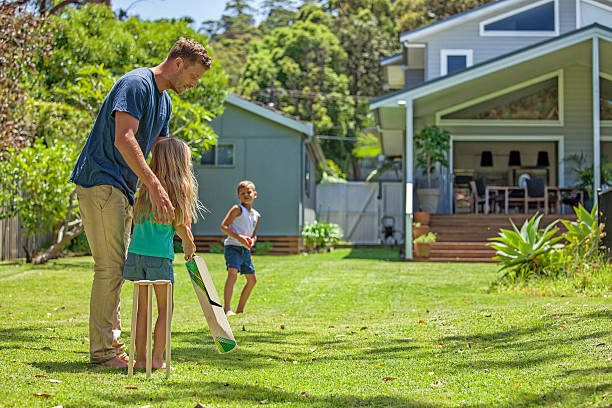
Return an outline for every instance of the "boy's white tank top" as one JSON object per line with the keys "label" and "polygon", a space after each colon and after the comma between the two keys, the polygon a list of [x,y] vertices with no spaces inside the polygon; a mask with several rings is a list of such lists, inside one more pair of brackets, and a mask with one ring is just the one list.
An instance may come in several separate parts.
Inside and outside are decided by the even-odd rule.
{"label": "boy's white tank top", "polygon": [[[238,204],[241,211],[241,215],[235,218],[230,226],[229,225],[230,230],[238,234],[250,237],[252,237],[255,228],[260,215],[255,209],[248,211],[242,204]],[[224,242],[224,246],[225,245],[245,246],[236,239],[228,235]]]}

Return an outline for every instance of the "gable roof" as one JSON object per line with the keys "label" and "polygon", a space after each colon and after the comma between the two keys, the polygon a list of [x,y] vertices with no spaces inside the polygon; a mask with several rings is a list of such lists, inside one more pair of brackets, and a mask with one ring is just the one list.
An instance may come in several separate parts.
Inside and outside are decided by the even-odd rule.
{"label": "gable roof", "polygon": [[372,99],[370,105],[370,110],[385,106],[396,106],[398,101],[413,98],[418,98],[479,77],[532,59],[595,37],[600,36],[612,42],[612,28],[596,23],[532,45],[472,66],[445,76],[435,78],[412,87],[400,90],[378,98]]}
{"label": "gable roof", "polygon": [[419,28],[400,34],[400,42],[418,40],[439,31],[448,29],[456,25],[463,24],[468,20],[476,18],[486,14],[490,14],[500,9],[509,7],[515,3],[523,2],[526,0],[497,0],[486,4],[449,17]]}
{"label": "gable roof", "polygon": [[230,93],[225,100],[225,103],[229,103],[254,114],[265,118],[269,120],[304,134],[311,138],[314,134],[313,125],[291,117],[285,113],[271,108],[259,103],[245,98],[233,93]]}

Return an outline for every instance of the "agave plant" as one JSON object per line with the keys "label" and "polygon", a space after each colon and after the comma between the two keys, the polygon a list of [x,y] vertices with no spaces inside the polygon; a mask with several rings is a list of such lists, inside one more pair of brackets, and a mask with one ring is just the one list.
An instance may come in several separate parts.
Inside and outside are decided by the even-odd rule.
{"label": "agave plant", "polygon": [[558,261],[559,253],[556,251],[564,246],[558,243],[563,237],[557,236],[558,229],[554,227],[556,220],[543,229],[538,228],[542,215],[536,214],[524,223],[520,231],[511,219],[513,230],[501,229],[498,237],[489,239],[497,242],[488,244],[496,250],[497,255],[492,259],[501,261],[499,271],[506,271],[500,279],[521,277],[526,278],[532,275],[548,275],[554,271],[550,268]]}
{"label": "agave plant", "polygon": [[600,241],[604,234],[603,225],[599,223],[597,215],[597,205],[589,213],[581,204],[580,206],[573,208],[577,217],[577,221],[573,222],[565,220],[561,221],[568,230],[564,237],[568,243],[566,249],[573,256],[579,258],[586,258],[593,255],[597,255]]}

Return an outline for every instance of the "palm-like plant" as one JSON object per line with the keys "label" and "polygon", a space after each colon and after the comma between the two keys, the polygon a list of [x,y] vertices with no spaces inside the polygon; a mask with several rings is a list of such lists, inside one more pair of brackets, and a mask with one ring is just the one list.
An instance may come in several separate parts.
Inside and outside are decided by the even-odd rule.
{"label": "palm-like plant", "polygon": [[538,228],[542,215],[537,214],[524,223],[519,230],[511,220],[513,230],[500,229],[499,236],[489,239],[496,242],[489,245],[497,251],[493,259],[501,261],[499,271],[506,271],[501,279],[509,278],[514,279],[519,277],[528,278],[532,275],[547,275],[553,272],[548,268],[555,263],[557,256],[556,250],[564,246],[558,243],[563,237],[555,236],[559,230],[554,227],[556,220],[543,229]]}
{"label": "palm-like plant", "polygon": [[600,224],[597,215],[597,206],[594,206],[590,212],[580,205],[574,208],[577,217],[577,221],[573,222],[565,220],[561,221],[568,230],[564,237],[567,242],[566,250],[575,257],[583,259],[596,255],[599,251],[599,244],[601,237],[605,234],[603,230],[604,226]]}

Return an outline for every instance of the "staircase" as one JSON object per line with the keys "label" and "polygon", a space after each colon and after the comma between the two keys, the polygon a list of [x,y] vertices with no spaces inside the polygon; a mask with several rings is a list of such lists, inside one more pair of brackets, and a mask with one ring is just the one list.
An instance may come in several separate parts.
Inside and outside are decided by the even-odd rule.
{"label": "staircase", "polygon": [[[487,245],[490,241],[488,239],[497,236],[500,229],[512,229],[510,218],[520,228],[525,221],[534,215],[532,214],[431,214],[429,230],[437,234],[437,242],[432,244],[429,258],[415,258],[416,261],[453,262],[496,262],[491,259],[495,255],[495,251]],[[551,214],[543,217],[540,223],[541,228],[559,219],[576,220],[576,215],[567,215]],[[558,227],[562,232],[566,231],[562,224],[558,223]]]}

